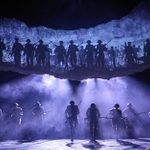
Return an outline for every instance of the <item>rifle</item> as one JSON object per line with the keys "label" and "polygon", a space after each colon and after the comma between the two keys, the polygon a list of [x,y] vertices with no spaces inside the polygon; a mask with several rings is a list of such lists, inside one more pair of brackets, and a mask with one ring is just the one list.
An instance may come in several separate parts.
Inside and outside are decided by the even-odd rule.
{"label": "rifle", "polygon": [[[98,119],[112,119],[114,118],[106,117],[98,117]],[[84,120],[88,120],[88,118],[84,118]]]}
{"label": "rifle", "polygon": [[145,112],[136,113],[136,115],[139,115],[137,116],[144,114],[149,113],[150,111],[143,111]]}
{"label": "rifle", "polygon": [[59,45],[54,44],[53,42],[54,41],[50,41],[48,45],[51,44],[53,44],[53,46],[57,47]]}
{"label": "rifle", "polygon": [[109,44],[112,40],[109,40],[105,45],[104,43],[105,46]]}

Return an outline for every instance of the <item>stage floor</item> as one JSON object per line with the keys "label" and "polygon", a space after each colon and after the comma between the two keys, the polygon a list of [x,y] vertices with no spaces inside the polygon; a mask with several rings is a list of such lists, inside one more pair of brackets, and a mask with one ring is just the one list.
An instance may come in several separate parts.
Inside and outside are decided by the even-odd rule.
{"label": "stage floor", "polygon": [[150,150],[150,139],[146,138],[143,138],[139,139],[126,139],[116,140],[112,139],[108,140],[98,140],[98,143],[96,144],[92,144],[87,140],[75,140],[73,145],[70,141],[66,139],[62,140],[38,140],[30,142],[10,141],[6,141],[0,142],[0,150],[100,150],[134,150]]}

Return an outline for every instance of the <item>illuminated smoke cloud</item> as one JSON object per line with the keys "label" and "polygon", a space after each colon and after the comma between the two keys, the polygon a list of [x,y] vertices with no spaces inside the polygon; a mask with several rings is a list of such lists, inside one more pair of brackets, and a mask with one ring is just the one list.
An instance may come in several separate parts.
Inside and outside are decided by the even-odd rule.
{"label": "illuminated smoke cloud", "polygon": [[[70,100],[74,100],[79,106],[80,112],[79,119],[78,138],[85,137],[85,130],[87,123],[84,119],[86,117],[85,113],[90,104],[94,102],[98,107],[102,116],[108,116],[109,110],[112,109],[115,103],[120,103],[121,109],[125,108],[127,103],[131,102],[136,110],[137,112],[150,111],[150,100],[149,102],[150,93],[149,89],[141,83],[131,78],[124,77],[118,78],[113,78],[109,80],[99,79],[90,79],[84,80],[78,83],[75,90],[73,90],[72,81],[67,80],[65,79],[61,80],[45,74],[46,75],[33,75],[4,85],[0,87],[0,94],[1,102],[9,104],[17,101],[23,108],[26,119],[24,126],[28,126],[29,122],[31,127],[32,125],[30,120],[31,115],[30,113],[33,105],[38,99],[42,104],[46,114],[44,119],[43,130],[40,131],[49,135],[52,138],[57,137],[55,138],[65,137],[65,121],[66,121],[64,113],[67,105],[68,105]],[[109,138],[113,137],[111,125],[111,121],[102,119],[101,120],[103,130],[103,134],[105,138]],[[147,122],[149,121],[148,114],[144,114],[140,117]],[[49,129],[53,129],[56,133],[50,132]],[[148,132],[142,134],[148,135],[150,133]],[[138,133],[138,127],[137,130]]]}

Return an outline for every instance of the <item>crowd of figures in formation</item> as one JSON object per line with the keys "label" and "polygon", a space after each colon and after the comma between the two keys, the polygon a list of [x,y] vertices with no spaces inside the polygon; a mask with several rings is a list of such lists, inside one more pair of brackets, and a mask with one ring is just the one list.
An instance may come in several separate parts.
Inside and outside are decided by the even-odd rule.
{"label": "crowd of figures in formation", "polygon": [[[146,113],[150,116],[150,112],[146,111],[148,112],[137,113],[135,109],[133,107],[131,103],[128,103],[126,108],[122,111],[119,104],[115,104],[113,109],[110,110],[108,114],[108,116],[101,116],[99,109],[96,105],[95,103],[92,103],[86,112],[86,116],[85,120],[87,120],[88,121],[90,141],[92,142],[96,142],[96,139],[103,138],[102,136],[104,131],[103,132],[103,128],[100,127],[103,125],[99,125],[99,119],[103,118],[106,119],[110,119],[112,123],[112,128],[116,139],[121,138],[137,138],[136,131],[137,130],[139,130],[139,132],[143,132],[145,130],[141,129],[144,128],[142,121],[140,117],[141,114]],[[75,140],[74,139],[75,128],[77,127],[78,122],[77,117],[79,113],[79,109],[77,105],[75,105],[74,101],[70,101],[70,105],[67,107],[66,112],[66,117],[68,122],[70,126],[70,133],[71,141]],[[109,129],[107,129],[107,132],[109,132]]]}
{"label": "crowd of figures in formation", "polygon": [[[72,39],[70,43],[67,48],[64,47],[64,43],[63,41],[59,41],[59,45],[55,45],[51,41],[49,45],[44,43],[43,40],[39,40],[37,44],[32,44],[32,41],[29,39],[26,40],[26,44],[24,45],[19,42],[19,38],[16,37],[14,42],[11,48],[7,45],[5,44],[4,40],[0,39],[0,63],[3,63],[4,59],[4,54],[3,56],[4,51],[10,52],[9,53],[9,57],[13,57],[13,63],[17,66],[22,66],[24,65],[28,67],[39,66],[39,67],[51,69],[51,66],[67,69],[69,68],[73,68],[77,66],[90,68],[91,67],[96,67],[100,69],[104,69],[105,68],[111,70],[121,66],[127,66],[131,67],[137,64],[146,63],[150,62],[149,61],[150,55],[150,39],[145,39],[142,51],[143,54],[139,57],[138,53],[141,53],[141,47],[137,46],[130,42],[125,42],[121,49],[111,46],[113,47],[108,48],[107,45],[110,41],[106,44],[105,44],[100,40],[97,41],[97,45],[93,45],[91,41],[89,40],[88,40],[86,45],[84,46],[80,45],[76,45]],[[53,49],[50,48],[50,44],[53,44]],[[123,63],[124,64],[120,64],[119,60],[121,59]],[[21,62],[22,58],[25,58],[24,62]],[[9,47],[9,51],[5,50]]]}
{"label": "crowd of figures in formation", "polygon": [[[38,100],[33,106],[31,110],[27,110],[32,113],[30,114],[26,125],[24,119],[25,114],[23,109],[20,107],[18,103],[14,103],[11,111],[5,110],[4,112],[3,108],[0,108],[0,138],[3,139],[12,138],[12,137],[16,139],[17,138],[21,139],[30,140],[38,138],[45,138],[50,137],[46,135],[52,135],[51,138],[59,137],[60,136],[55,135],[60,133],[54,131],[55,127],[50,130],[46,130],[46,134],[45,132],[44,123],[47,123],[43,121],[46,114],[44,109],[40,102]],[[127,106],[122,112],[119,105],[120,104],[115,104],[113,109],[110,110],[107,116],[101,116],[101,114],[98,107],[97,107],[95,103],[92,103],[89,107],[86,112],[85,121],[87,121],[88,130],[87,131],[91,141],[96,141],[96,139],[100,139],[104,137],[102,137],[103,129],[104,128],[100,128],[100,124],[102,124],[98,121],[103,118],[106,119],[111,120],[112,124],[113,133],[117,139],[120,138],[136,138],[137,136],[135,131],[139,129],[139,132],[143,132],[145,130],[143,126],[138,127],[138,124],[141,125],[142,121],[139,116],[140,115],[144,113],[146,113],[150,116],[150,112],[147,112],[137,113],[130,102]],[[81,112],[78,105],[76,105],[74,101],[70,101],[70,104],[66,107],[65,114],[65,118],[64,123],[67,128],[67,132],[62,134],[65,134],[69,133],[69,137],[73,143],[73,141],[76,133],[79,120],[78,121],[78,116]],[[109,132],[109,128],[108,127],[107,132]],[[47,125],[50,126],[50,123]],[[23,127],[27,127],[27,129],[25,128]],[[63,114],[62,117],[63,119]],[[55,118],[50,118],[53,119]],[[83,129],[83,124],[82,127]]]}

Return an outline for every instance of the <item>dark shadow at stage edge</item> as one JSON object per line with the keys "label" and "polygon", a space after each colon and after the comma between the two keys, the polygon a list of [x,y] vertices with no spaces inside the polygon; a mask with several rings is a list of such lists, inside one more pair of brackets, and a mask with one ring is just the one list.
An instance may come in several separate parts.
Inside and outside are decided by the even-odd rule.
{"label": "dark shadow at stage edge", "polygon": [[120,144],[124,146],[131,146],[132,149],[139,149],[144,150],[145,148],[140,145],[132,143],[132,142],[122,140],[118,139],[116,141]]}

